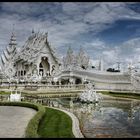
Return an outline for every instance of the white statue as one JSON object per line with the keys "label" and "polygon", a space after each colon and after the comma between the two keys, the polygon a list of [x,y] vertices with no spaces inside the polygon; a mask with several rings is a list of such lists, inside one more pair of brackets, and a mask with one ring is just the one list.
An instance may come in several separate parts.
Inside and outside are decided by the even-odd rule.
{"label": "white statue", "polygon": [[96,93],[96,90],[93,89],[92,83],[90,83],[86,86],[86,90],[82,93],[79,95],[79,98],[81,102],[90,103],[94,103],[99,102],[99,101],[101,98],[101,94],[100,93]]}

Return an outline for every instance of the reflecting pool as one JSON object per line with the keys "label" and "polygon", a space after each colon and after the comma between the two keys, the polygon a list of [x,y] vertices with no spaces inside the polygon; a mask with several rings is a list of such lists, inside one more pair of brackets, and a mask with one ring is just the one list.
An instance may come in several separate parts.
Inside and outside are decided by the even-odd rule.
{"label": "reflecting pool", "polygon": [[82,103],[78,102],[73,98],[61,98],[53,100],[54,106],[56,106],[67,110],[74,113],[78,118],[80,122],[80,126],[84,136],[88,138],[124,138],[131,137],[135,138],[136,137],[140,137],[140,100],[129,99],[119,98],[110,98],[110,96],[106,96],[106,97],[102,99],[99,103],[91,104]]}

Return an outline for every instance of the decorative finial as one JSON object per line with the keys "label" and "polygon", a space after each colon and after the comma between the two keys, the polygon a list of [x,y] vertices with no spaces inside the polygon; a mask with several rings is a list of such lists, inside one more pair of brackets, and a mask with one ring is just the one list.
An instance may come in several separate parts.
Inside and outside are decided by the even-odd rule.
{"label": "decorative finial", "polygon": [[15,24],[13,24],[12,34],[14,34],[15,28],[14,29]]}
{"label": "decorative finial", "polygon": [[16,45],[17,43],[16,42],[15,29],[14,28],[15,24],[13,24],[12,33],[9,45]]}
{"label": "decorative finial", "polygon": [[33,28],[32,30],[32,34],[34,34],[35,33]]}
{"label": "decorative finial", "polygon": [[48,36],[48,32],[46,32],[45,35]]}

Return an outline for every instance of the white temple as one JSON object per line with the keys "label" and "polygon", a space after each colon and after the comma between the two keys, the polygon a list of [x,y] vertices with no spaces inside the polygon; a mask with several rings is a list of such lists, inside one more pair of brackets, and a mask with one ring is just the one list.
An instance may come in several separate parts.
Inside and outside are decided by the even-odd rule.
{"label": "white temple", "polygon": [[16,45],[17,47],[16,38],[13,32],[11,38],[9,45],[3,53],[1,57],[1,66],[3,72],[4,70],[5,75],[10,76],[19,77],[17,78],[22,78],[34,76],[42,76],[40,77],[50,76],[54,74],[59,67],[59,61],[51,47],[47,39],[48,35],[47,33],[43,34],[44,33],[33,33],[32,34],[21,48],[19,52],[16,51]]}
{"label": "white temple", "polygon": [[9,46],[7,46],[5,50],[4,50],[2,55],[1,56],[1,71],[3,71],[5,75],[5,76],[10,77],[8,76],[13,76],[15,72],[14,69],[14,64],[13,66],[14,62],[14,59],[17,54],[17,48],[16,48],[17,46],[16,37],[14,33],[13,32],[10,40]]}
{"label": "white temple", "polygon": [[49,79],[50,83],[54,82],[56,84],[84,84],[85,80],[90,81],[95,84],[94,85],[96,89],[115,90],[140,90],[140,73],[135,73],[131,65],[128,72],[108,72],[104,70],[103,64],[103,60],[100,59],[98,69],[90,69],[89,57],[84,51],[81,47],[78,54],[74,53],[71,47],[68,48],[66,55],[64,55],[62,61],[58,58],[56,54],[48,41],[48,33],[39,33],[41,32],[36,33],[32,32],[31,36],[27,40],[24,45],[17,50],[17,45],[15,33],[13,32],[11,36],[10,43],[3,52],[1,56],[0,62],[1,68],[1,75],[0,73],[1,81],[4,83],[14,82],[14,80],[29,82],[32,80],[34,82],[43,80],[46,81]]}

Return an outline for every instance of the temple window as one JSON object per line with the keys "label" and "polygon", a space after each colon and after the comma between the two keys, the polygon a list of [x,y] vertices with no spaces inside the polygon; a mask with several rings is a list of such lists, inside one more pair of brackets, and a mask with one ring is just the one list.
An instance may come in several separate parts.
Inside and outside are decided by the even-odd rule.
{"label": "temple window", "polygon": [[43,66],[40,62],[39,68],[43,68]]}
{"label": "temple window", "polygon": [[21,71],[21,76],[23,76],[23,71]]}
{"label": "temple window", "polygon": [[43,76],[44,70],[43,71],[43,66],[40,62],[39,69],[39,73],[42,77]]}
{"label": "temple window", "polygon": [[24,69],[24,75],[26,75],[26,71]]}

